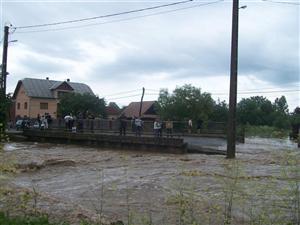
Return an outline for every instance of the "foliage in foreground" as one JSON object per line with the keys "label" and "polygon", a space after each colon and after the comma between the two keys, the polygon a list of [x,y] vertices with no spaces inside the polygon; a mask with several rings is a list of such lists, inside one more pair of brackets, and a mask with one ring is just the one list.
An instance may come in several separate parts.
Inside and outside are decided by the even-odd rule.
{"label": "foliage in foreground", "polygon": [[[2,212],[0,212],[0,224],[3,225],[62,225],[62,223],[50,223],[47,217],[45,216],[39,216],[21,217],[23,216],[10,217],[6,215]],[[66,225],[65,222],[64,224]]]}

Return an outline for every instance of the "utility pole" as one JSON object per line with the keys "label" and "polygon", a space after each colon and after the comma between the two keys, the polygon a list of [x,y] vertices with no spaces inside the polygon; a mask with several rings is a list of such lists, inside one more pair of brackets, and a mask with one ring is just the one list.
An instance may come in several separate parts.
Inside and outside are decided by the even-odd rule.
{"label": "utility pole", "polygon": [[230,78],[230,82],[229,105],[229,116],[228,121],[227,142],[227,158],[235,158],[236,146],[236,115],[237,93],[237,82],[238,60],[238,28],[239,6],[239,0],[233,0],[232,19],[232,29],[231,52],[231,61]]}
{"label": "utility pole", "polygon": [[141,117],[141,113],[142,109],[143,99],[145,91],[145,90],[144,86],[142,90],[142,95],[140,105],[139,113],[139,117]]}
{"label": "utility pole", "polygon": [[5,25],[4,29],[3,48],[2,63],[1,68],[0,87],[0,109],[1,107],[0,116],[0,134],[2,140],[6,127],[6,117],[7,113],[6,100],[6,86],[7,66],[7,55],[8,41],[9,27]]}
{"label": "utility pole", "polygon": [[[9,30],[9,26],[5,26],[4,29],[3,49],[2,61],[1,72],[1,84],[0,82],[1,96],[2,98],[6,98],[6,85],[7,67],[7,58],[8,40]],[[5,99],[1,99],[2,102]]]}

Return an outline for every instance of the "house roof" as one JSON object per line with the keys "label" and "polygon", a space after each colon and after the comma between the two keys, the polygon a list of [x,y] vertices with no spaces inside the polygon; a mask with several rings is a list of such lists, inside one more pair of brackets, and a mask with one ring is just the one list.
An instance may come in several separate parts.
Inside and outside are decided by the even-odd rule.
{"label": "house roof", "polygon": [[[122,113],[123,114],[127,117],[138,117],[139,115],[140,106],[140,102],[131,102],[124,110]],[[143,117],[146,112],[155,104],[155,101],[143,101],[141,113],[142,117]],[[151,117],[150,114],[149,116]]]}
{"label": "house roof", "polygon": [[[54,96],[52,90],[55,89],[65,82],[63,81],[59,81],[43,79],[26,78],[24,79],[19,81],[15,90],[13,97],[15,98],[21,85],[23,84],[26,93],[28,97],[45,98],[54,98]],[[79,94],[89,93],[93,95],[94,94],[90,87],[88,85],[81,83],[67,82],[68,85],[73,89],[75,93],[81,93]]]}
{"label": "house roof", "polygon": [[116,108],[109,105],[109,106],[106,107],[106,111],[107,115],[119,115],[120,114],[120,110],[116,109]]}

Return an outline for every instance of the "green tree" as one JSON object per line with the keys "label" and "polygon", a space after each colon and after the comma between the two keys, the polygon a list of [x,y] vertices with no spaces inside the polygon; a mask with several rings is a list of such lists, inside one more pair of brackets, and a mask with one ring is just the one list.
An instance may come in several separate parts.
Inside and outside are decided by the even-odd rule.
{"label": "green tree", "polygon": [[217,100],[219,101],[214,105],[214,107],[210,120],[218,122],[227,122],[228,118],[229,109],[228,106],[225,101],[221,101]]}
{"label": "green tree", "polygon": [[79,112],[86,114],[87,113],[93,114],[95,116],[99,116],[104,117],[106,116],[105,109],[106,104],[104,99],[102,97],[101,99],[97,96],[86,93],[84,94],[74,93],[70,93],[65,95],[60,99],[60,102],[58,108],[58,112],[60,116],[63,116],[68,114],[71,113],[76,116]]}
{"label": "green tree", "polygon": [[272,126],[274,109],[272,104],[269,100],[262,96],[256,96],[248,98],[244,98],[238,103],[237,108],[237,114],[239,122],[243,124],[258,125],[265,125]]}
{"label": "green tree", "polygon": [[273,118],[274,118],[273,125],[274,126],[278,128],[288,128],[290,125],[289,117],[288,112],[288,105],[285,96],[281,96],[280,98],[276,98],[273,105],[274,109]]}
{"label": "green tree", "polygon": [[193,87],[192,85],[187,85],[187,84],[181,87],[177,87],[170,95],[167,90],[164,89],[160,91],[160,93],[157,104],[157,108],[159,113],[161,117],[165,119],[169,118],[174,120],[178,120],[180,121],[186,119],[191,119],[196,121],[200,118],[203,120],[207,120],[212,113],[213,109],[215,103],[210,94],[205,92],[202,93],[200,88]]}
{"label": "green tree", "polygon": [[285,96],[281,96],[280,98],[276,98],[274,104],[275,110],[282,113],[287,114],[288,114],[289,110],[288,111],[288,106]]}

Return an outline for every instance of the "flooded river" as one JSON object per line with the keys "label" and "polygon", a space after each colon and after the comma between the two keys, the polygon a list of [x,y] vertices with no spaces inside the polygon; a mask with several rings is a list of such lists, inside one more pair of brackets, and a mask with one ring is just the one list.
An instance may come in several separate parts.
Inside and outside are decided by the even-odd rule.
{"label": "flooded river", "polygon": [[[62,207],[76,206],[94,215],[100,214],[112,220],[121,220],[127,223],[130,219],[142,221],[141,217],[145,217],[159,225],[178,224],[182,221],[182,204],[178,204],[178,197],[187,197],[188,193],[194,193],[193,201],[202,205],[198,207],[202,212],[196,216],[208,214],[208,207],[219,203],[222,207],[224,188],[224,177],[231,176],[226,169],[233,160],[227,160],[222,156],[213,155],[191,154],[182,155],[103,149],[70,145],[40,143],[20,142],[18,143],[9,143],[4,146],[5,154],[14,158],[20,171],[11,181],[16,186],[30,189],[34,187],[40,194],[55,200],[55,204],[50,204],[54,211],[59,204],[68,203]],[[237,160],[244,175],[239,175],[243,181],[252,178],[263,183],[267,180],[272,179],[285,185],[281,178],[282,174],[282,160],[286,152],[292,152],[299,159],[300,150],[295,143],[288,140],[274,139],[250,138],[244,143],[237,146]],[[249,218],[246,207],[242,209],[234,210],[235,221],[242,221]],[[211,224],[219,224],[217,214],[210,220]],[[226,149],[224,142],[219,141],[218,149]],[[251,185],[247,184],[242,189],[248,189]]]}

